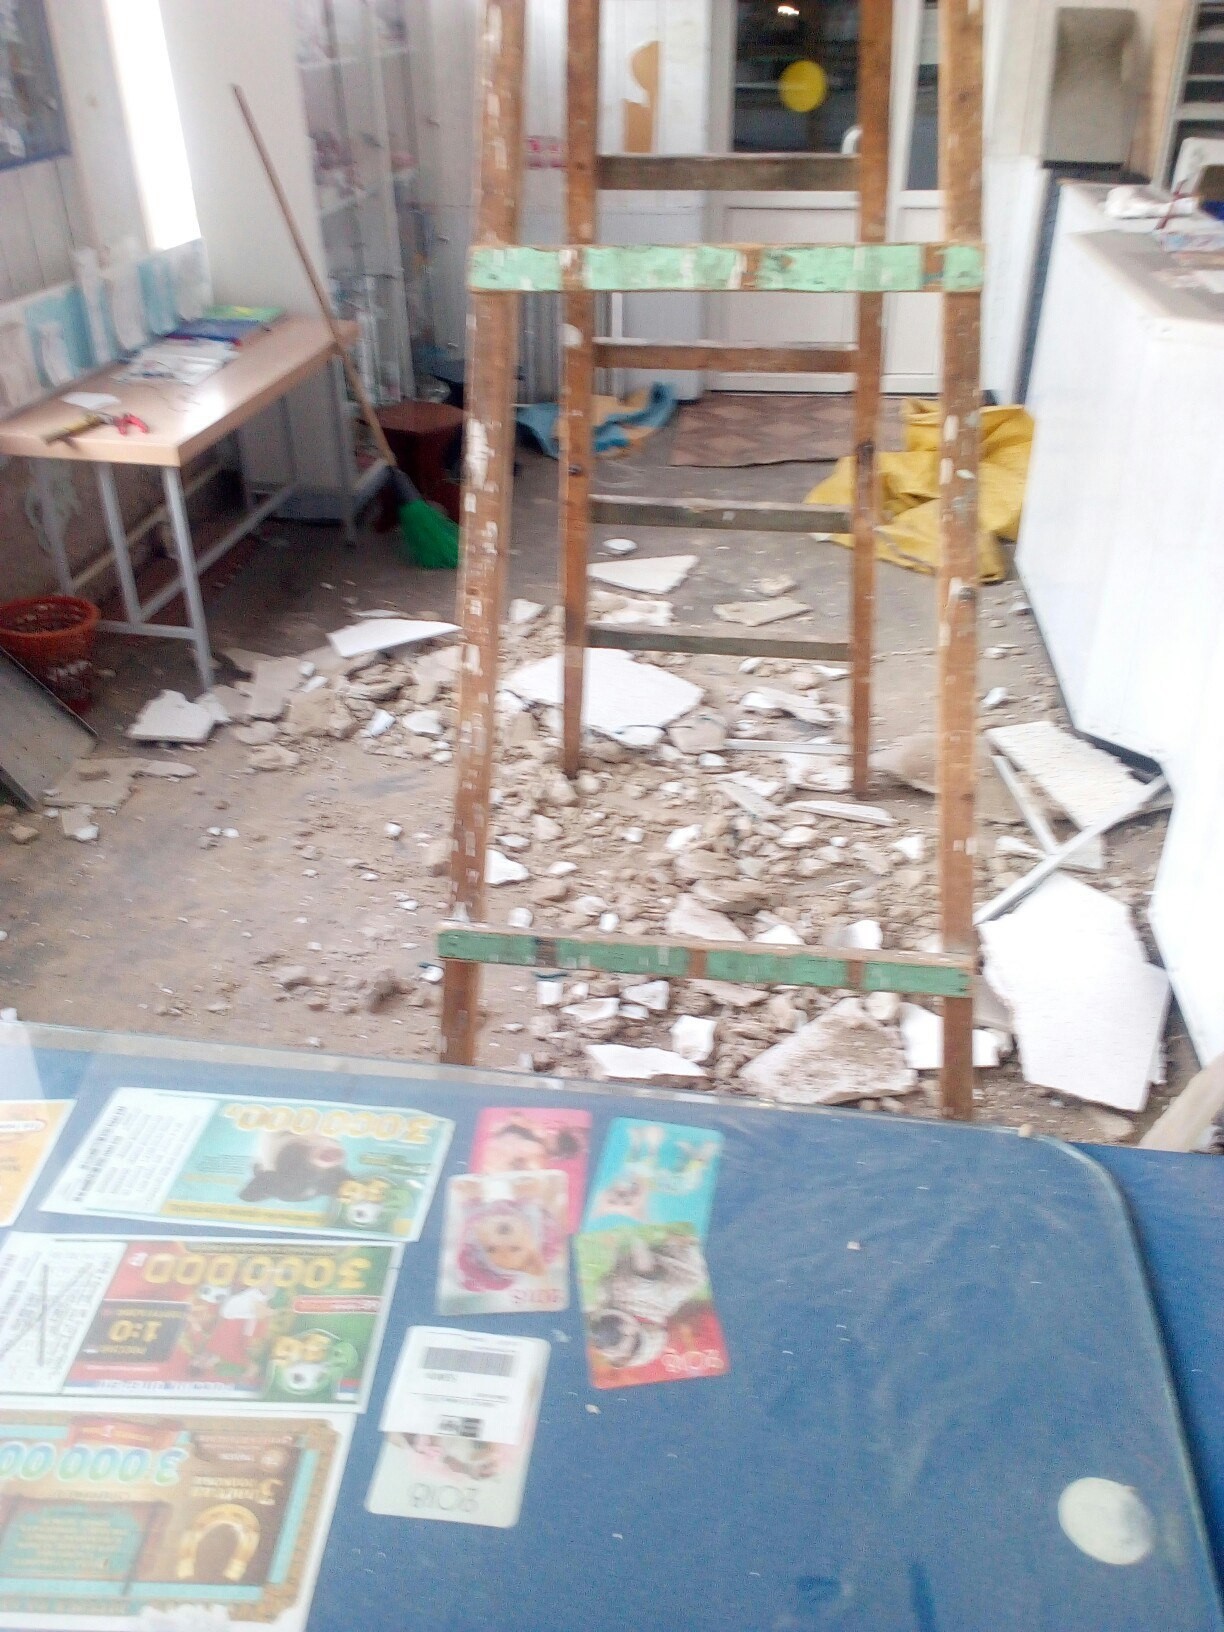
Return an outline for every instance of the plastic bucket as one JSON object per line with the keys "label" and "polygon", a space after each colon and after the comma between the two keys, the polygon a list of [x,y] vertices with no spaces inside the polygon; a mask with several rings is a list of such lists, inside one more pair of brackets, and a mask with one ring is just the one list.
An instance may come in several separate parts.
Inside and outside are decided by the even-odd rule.
{"label": "plastic bucket", "polygon": [[10,601],[0,606],[0,647],[44,684],[76,713],[83,713],[92,701],[93,666],[91,659],[100,609],[84,599],[62,595],[47,595]]}

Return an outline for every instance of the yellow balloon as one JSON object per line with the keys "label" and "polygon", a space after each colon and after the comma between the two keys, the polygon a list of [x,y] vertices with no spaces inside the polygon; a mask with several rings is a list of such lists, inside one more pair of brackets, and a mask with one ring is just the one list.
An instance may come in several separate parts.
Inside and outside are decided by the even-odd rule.
{"label": "yellow balloon", "polygon": [[821,105],[826,98],[828,89],[827,77],[821,65],[809,60],[801,60],[791,63],[779,78],[779,95],[782,102],[789,110],[799,113],[808,113]]}

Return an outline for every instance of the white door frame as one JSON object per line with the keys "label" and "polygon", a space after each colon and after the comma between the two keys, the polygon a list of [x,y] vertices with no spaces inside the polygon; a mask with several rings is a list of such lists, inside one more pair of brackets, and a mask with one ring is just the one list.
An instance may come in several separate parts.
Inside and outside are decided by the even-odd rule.
{"label": "white door frame", "polygon": [[[910,236],[937,240],[941,231],[942,194],[937,191],[910,191],[904,185],[910,160],[920,52],[923,0],[894,0],[890,138],[890,181],[886,220],[890,239]],[[711,0],[710,149],[723,153],[732,151],[734,95],[736,0]],[[847,212],[847,231],[838,237],[853,238],[857,232],[857,209],[849,216],[850,198],[844,193],[820,192],[793,193],[747,192],[707,194],[707,239],[726,241],[729,213],[756,210],[807,210]],[[885,304],[885,391],[936,390],[938,382],[933,373],[889,369],[889,331],[937,322],[938,301],[915,297],[887,297]],[[845,392],[850,389],[844,377],[828,375],[711,375],[706,380],[712,389]],[[714,337],[725,339],[726,298],[715,298],[706,311]],[[896,308],[897,300],[911,302],[907,308]],[[925,349],[937,358],[937,345]]]}

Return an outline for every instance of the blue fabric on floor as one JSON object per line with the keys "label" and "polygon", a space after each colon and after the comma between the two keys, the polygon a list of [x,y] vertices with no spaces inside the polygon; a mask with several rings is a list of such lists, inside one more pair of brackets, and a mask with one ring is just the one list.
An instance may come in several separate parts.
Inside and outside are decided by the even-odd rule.
{"label": "blue fabric on floor", "polygon": [[[620,427],[626,426],[647,426],[656,430],[665,425],[675,413],[679,400],[674,388],[656,381],[651,387],[647,404],[642,409],[617,411],[600,422],[594,433],[594,449],[597,455],[628,447],[630,440]],[[516,415],[517,423],[528,430],[546,454],[556,460],[560,455],[556,433],[559,404],[553,402],[520,406]]]}

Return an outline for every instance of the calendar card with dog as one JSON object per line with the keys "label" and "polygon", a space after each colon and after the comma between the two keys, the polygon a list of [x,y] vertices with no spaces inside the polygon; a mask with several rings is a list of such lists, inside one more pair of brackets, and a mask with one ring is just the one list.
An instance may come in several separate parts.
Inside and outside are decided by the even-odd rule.
{"label": "calendar card with dog", "polygon": [[449,1146],[454,1123],[420,1111],[387,1107],[218,1095],[125,1087],[116,1090],[42,1204],[45,1211],[95,1216],[184,1221],[240,1228],[414,1241],[419,1238]]}
{"label": "calendar card with dog", "polygon": [[565,1173],[544,1171],[495,1174],[462,1174],[448,1181],[437,1289],[437,1309],[443,1315],[548,1312],[568,1308],[568,1187]]}
{"label": "calendar card with dog", "polygon": [[154,1239],[11,1233],[0,1252],[0,1395],[199,1400],[283,1407],[364,1408],[393,1292],[401,1247],[389,1243],[322,1240],[279,1242],[234,1238]]}

